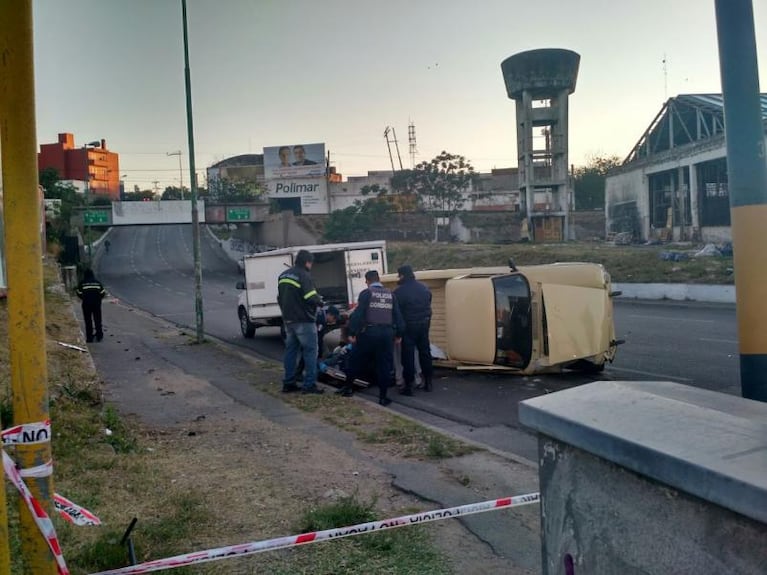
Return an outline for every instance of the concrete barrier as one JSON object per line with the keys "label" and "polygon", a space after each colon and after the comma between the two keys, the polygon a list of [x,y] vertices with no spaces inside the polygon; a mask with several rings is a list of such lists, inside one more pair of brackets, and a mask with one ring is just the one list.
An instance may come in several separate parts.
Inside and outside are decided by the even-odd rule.
{"label": "concrete barrier", "polygon": [[735,303],[735,285],[674,284],[658,283],[613,283],[613,289],[622,292],[621,298],[628,299],[661,300],[693,301],[715,303]]}
{"label": "concrete barrier", "polygon": [[767,455],[767,404],[669,382],[599,382],[525,401],[520,406],[520,421],[539,433],[543,575],[568,574],[611,575],[629,573],[657,575],[692,573],[767,574]]}

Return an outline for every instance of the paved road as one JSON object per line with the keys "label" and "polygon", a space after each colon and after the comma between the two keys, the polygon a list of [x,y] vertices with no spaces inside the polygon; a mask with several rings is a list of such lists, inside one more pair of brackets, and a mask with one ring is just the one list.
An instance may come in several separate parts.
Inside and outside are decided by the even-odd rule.
{"label": "paved road", "polygon": [[[738,362],[736,321],[734,306],[631,302],[616,302],[615,317],[618,336],[628,341],[620,349],[615,362],[599,379],[667,380],[730,393],[738,393]],[[528,378],[439,370],[434,393],[407,398],[392,394],[395,409],[425,422],[494,448],[531,460],[537,460],[535,438],[518,428],[517,404],[524,399],[593,381],[579,374]],[[111,293],[122,300],[180,325],[194,326],[195,316],[191,225],[141,226],[112,229],[110,254],[102,254],[97,272]],[[260,355],[277,359],[281,356],[282,346],[277,328],[259,329],[253,341],[242,338],[236,313],[237,292],[233,286],[241,278],[235,265],[206,231],[202,237],[201,247],[205,332],[223,340],[247,348]]]}

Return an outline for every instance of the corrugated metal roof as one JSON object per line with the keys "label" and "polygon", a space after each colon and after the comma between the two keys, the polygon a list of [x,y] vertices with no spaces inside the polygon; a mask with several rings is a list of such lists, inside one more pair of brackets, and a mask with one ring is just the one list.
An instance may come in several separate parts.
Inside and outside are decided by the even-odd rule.
{"label": "corrugated metal roof", "polygon": [[[648,158],[673,148],[698,142],[717,136],[722,137],[724,130],[724,102],[722,94],[682,94],[668,99],[623,163],[625,165],[643,158]],[[767,94],[760,94],[760,107],[763,121],[767,121]]]}
{"label": "corrugated metal roof", "polygon": [[[713,111],[717,111],[723,114],[723,108],[724,104],[722,94],[681,94],[674,98],[678,101],[686,103]],[[762,93],[760,96],[761,114],[763,119],[767,120],[767,93]]]}

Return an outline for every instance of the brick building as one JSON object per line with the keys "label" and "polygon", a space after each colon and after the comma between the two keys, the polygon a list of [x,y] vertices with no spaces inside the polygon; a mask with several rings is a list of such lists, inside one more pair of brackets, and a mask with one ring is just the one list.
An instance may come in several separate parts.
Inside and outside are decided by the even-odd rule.
{"label": "brick building", "polygon": [[56,169],[61,179],[87,183],[91,194],[109,197],[113,200],[120,200],[119,154],[107,150],[105,139],[76,147],[73,134],[67,133],[59,133],[57,142],[52,144],[42,144],[38,156],[38,167],[41,171],[46,168],[52,168]]}

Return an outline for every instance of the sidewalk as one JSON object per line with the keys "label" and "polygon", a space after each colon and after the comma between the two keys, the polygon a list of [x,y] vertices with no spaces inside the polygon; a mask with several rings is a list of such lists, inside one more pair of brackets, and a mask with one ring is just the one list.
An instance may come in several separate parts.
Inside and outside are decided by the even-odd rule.
{"label": "sidewalk", "polygon": [[[280,385],[281,367],[221,343],[192,344],[192,334],[119,303],[105,303],[103,307],[105,330],[104,342],[88,345],[104,383],[106,401],[114,404],[123,415],[135,414],[145,425],[156,428],[183,429],[192,435],[202,428],[207,435],[220,433],[223,441],[236,429],[248,429],[237,422],[259,422],[258,438],[241,438],[264,445],[301,444],[315,457],[315,465],[323,464],[323,469],[313,468],[311,458],[301,453],[292,465],[293,477],[284,477],[282,481],[303,485],[312,477],[304,497],[310,499],[334,489],[352,493],[357,489],[394,488],[403,495],[415,495],[430,510],[538,491],[537,470],[484,451],[450,459],[424,460],[396,457],[382,448],[359,441],[355,435],[325,422],[319,413],[308,413],[292,406],[279,395],[260,391],[253,383]],[[539,506],[530,507],[487,513],[438,522],[443,551],[465,572],[524,574],[540,572]],[[357,406],[391,412],[360,398],[345,399],[332,396],[329,401],[348,402],[350,412]],[[235,460],[253,458],[253,453],[243,452]],[[260,468],[269,462],[259,461],[259,473],[270,473]],[[361,484],[366,479],[380,485]],[[241,542],[250,540],[246,534]]]}

